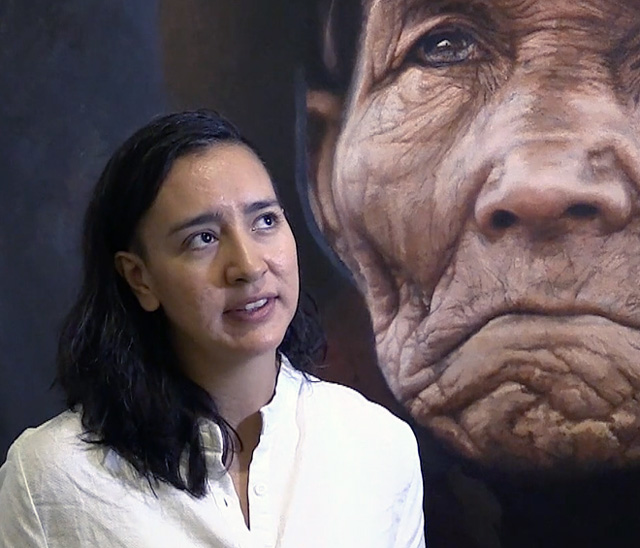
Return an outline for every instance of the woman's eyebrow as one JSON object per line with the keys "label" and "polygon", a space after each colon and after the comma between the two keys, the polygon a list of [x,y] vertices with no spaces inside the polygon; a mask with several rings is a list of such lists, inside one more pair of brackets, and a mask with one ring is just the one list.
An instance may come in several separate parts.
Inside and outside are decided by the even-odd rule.
{"label": "woman's eyebrow", "polygon": [[185,229],[209,223],[221,223],[223,215],[219,212],[213,211],[207,211],[173,226],[167,234],[172,235]]}
{"label": "woman's eyebrow", "polygon": [[268,200],[261,200],[254,202],[248,204],[243,207],[243,213],[248,214],[255,213],[264,209],[275,207],[280,207],[280,203],[276,198]]}
{"label": "woman's eyebrow", "polygon": [[[217,211],[207,211],[202,213],[177,224],[170,228],[168,235],[170,236],[185,229],[206,224],[215,223],[220,224],[223,220],[223,214]],[[242,208],[243,214],[250,214],[273,207],[280,207],[279,200],[275,199],[261,200],[245,204]]]}

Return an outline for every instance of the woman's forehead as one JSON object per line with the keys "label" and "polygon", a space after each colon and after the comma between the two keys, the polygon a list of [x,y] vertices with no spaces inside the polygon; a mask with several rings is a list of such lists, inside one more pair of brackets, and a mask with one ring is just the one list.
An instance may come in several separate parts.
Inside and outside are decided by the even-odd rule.
{"label": "woman's forehead", "polygon": [[162,210],[169,208],[177,213],[181,210],[189,211],[203,208],[222,207],[275,198],[275,192],[269,175],[259,158],[249,149],[243,145],[225,144],[211,147],[177,159],[168,174],[151,209]]}

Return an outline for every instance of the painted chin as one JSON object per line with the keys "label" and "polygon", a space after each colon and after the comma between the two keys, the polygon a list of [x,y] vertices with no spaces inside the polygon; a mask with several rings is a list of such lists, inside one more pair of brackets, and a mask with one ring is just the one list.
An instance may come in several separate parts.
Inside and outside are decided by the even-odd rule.
{"label": "painted chin", "polygon": [[494,319],[439,363],[426,368],[439,373],[405,402],[414,418],[463,454],[486,464],[518,469],[568,469],[572,466],[612,465],[621,466],[640,462],[640,405],[640,335],[638,331],[597,316],[553,317],[507,315]]}

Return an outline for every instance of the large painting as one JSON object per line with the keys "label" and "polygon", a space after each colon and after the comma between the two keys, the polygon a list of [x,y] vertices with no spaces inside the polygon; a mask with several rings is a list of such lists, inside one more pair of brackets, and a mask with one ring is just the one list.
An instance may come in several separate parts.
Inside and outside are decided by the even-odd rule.
{"label": "large painting", "polygon": [[[469,488],[479,494],[476,507],[450,512],[459,525],[486,500],[485,542],[496,542],[508,519],[527,497],[542,505],[548,487],[546,510],[527,508],[533,521],[511,537],[510,545],[572,545],[580,538],[589,545],[611,545],[632,530],[612,532],[608,516],[622,509],[557,507],[558,494],[583,496],[593,481],[617,490],[619,481],[630,483],[640,459],[640,285],[638,193],[640,181],[640,5],[637,1],[493,0],[333,0],[317,3],[312,14],[307,63],[308,177],[301,186],[314,223],[351,274],[369,312],[378,364],[395,398],[415,422],[418,431],[439,441],[468,472]],[[564,516],[545,540],[534,540],[551,520],[540,518],[544,511]],[[491,505],[501,497],[491,481],[510,483],[514,491],[501,498],[502,515]],[[431,462],[424,455],[425,478]]]}

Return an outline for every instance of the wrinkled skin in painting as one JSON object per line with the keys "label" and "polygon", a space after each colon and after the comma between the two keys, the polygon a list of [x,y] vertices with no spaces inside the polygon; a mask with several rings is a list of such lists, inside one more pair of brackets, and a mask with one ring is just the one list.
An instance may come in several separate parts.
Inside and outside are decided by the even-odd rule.
{"label": "wrinkled skin in painting", "polygon": [[507,468],[548,470],[590,465],[622,466],[640,461],[640,207],[640,2],[628,0],[486,0],[482,1],[380,0],[365,3],[361,40],[348,94],[341,96],[320,90],[309,92],[308,106],[311,118],[322,121],[323,135],[312,152],[310,198],[315,219],[337,253],[352,272],[370,310],[380,365],[392,391],[416,420],[461,453],[483,463]]}

